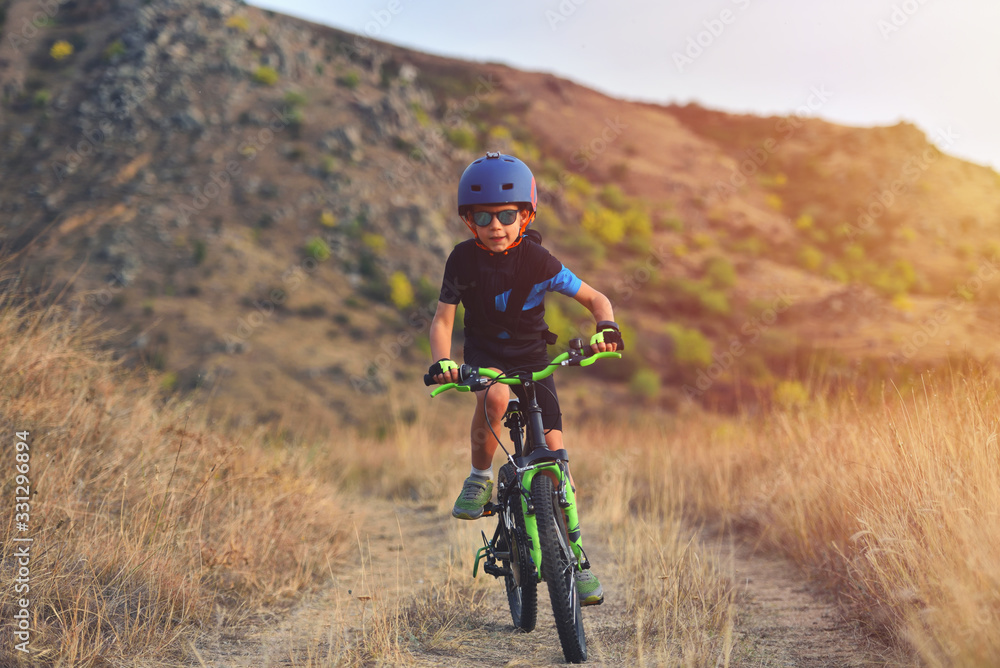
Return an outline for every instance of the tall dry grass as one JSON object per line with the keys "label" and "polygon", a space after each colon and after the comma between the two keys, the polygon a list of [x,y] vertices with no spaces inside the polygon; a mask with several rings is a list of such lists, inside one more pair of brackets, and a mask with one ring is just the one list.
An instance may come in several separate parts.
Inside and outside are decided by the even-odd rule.
{"label": "tall dry grass", "polygon": [[[0,300],[0,423],[5,472],[14,470],[13,432],[30,431],[31,514],[28,534],[14,531],[14,475],[2,478],[6,520],[0,524],[0,665],[86,666],[137,662],[146,666],[187,659],[191,643],[254,618],[263,606],[280,606],[321,576],[345,546],[340,502],[334,488],[314,475],[304,454],[268,441],[263,432],[220,433],[190,404],[163,401],[153,380],[126,374],[105,354],[99,353],[94,331],[72,326],[56,309],[42,310],[17,306],[9,296]],[[15,651],[11,623],[15,602],[26,593],[14,594],[14,536],[32,536],[30,570],[31,655]]]}
{"label": "tall dry grass", "polygon": [[633,428],[629,441],[646,463],[649,480],[666,475],[681,489],[691,516],[720,518],[757,534],[830,586],[857,618],[930,666],[1000,666],[1000,522],[1000,393],[1000,376],[992,368],[925,378],[922,384],[902,394],[887,384],[880,401],[857,403],[849,394],[801,408],[731,419],[696,414],[676,423]]}

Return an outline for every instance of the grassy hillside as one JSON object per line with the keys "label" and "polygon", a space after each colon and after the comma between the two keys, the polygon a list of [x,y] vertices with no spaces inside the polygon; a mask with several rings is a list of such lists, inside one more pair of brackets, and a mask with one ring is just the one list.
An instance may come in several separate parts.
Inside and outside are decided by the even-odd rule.
{"label": "grassy hillside", "polygon": [[[428,361],[427,329],[446,253],[468,233],[454,214],[454,185],[465,164],[485,150],[507,150],[526,159],[538,175],[541,200],[538,227],[563,262],[612,299],[636,354],[602,379],[611,395],[669,409],[689,400],[729,410],[741,402],[772,403],[806,391],[808,375],[819,361],[845,383],[876,383],[887,373],[912,380],[914,370],[995,354],[997,226],[1000,222],[1000,183],[995,172],[947,156],[947,129],[930,141],[913,127],[847,128],[812,118],[754,118],[700,109],[621,102],[554,76],[431,56],[226,1],[68,6],[21,46],[22,59],[10,59],[0,134],[6,180],[0,245],[21,266],[25,285],[52,287],[79,317],[95,317],[116,333],[111,346],[124,363],[157,371],[165,388],[194,395],[237,423],[378,430],[394,385],[416,387]],[[572,301],[552,299],[549,323],[565,337],[591,325]],[[419,391],[401,410],[412,418],[427,405]]]}

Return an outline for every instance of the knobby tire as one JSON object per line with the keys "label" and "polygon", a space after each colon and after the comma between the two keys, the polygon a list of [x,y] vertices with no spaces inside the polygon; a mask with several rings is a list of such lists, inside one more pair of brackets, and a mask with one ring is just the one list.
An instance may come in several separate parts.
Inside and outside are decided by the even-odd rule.
{"label": "knobby tire", "polygon": [[566,662],[579,663],[586,661],[587,651],[579,598],[575,584],[575,559],[570,543],[563,513],[555,493],[553,482],[547,475],[540,473],[535,475],[531,485],[531,499],[534,507],[542,556],[542,576],[547,583],[558,633]]}
{"label": "knobby tire", "polygon": [[[517,574],[517,578],[504,576],[505,588],[514,626],[526,632],[530,632],[535,628],[537,616],[537,581],[529,555],[528,548],[524,543],[527,537],[520,498],[511,498],[504,506],[504,512],[513,515],[514,527],[509,527],[507,517],[500,517],[505,527],[504,532],[512,559],[502,564],[509,570]],[[517,473],[512,465],[506,463],[499,472],[499,480],[504,481],[506,490],[511,491]]]}

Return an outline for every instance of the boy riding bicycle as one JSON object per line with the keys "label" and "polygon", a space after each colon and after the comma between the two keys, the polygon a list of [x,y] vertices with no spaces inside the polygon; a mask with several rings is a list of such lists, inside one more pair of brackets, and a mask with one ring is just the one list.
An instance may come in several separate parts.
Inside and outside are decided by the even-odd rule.
{"label": "boy riding bicycle", "polygon": [[[536,182],[529,168],[515,157],[498,153],[489,153],[466,167],[458,187],[458,212],[474,237],[455,246],[447,261],[439,301],[430,329],[431,353],[436,361],[428,371],[437,383],[458,382],[458,365],[450,359],[452,333],[458,302],[465,306],[465,333],[464,362],[470,366],[505,371],[539,371],[549,363],[545,345],[556,341],[544,322],[544,296],[552,290],[574,298],[591,312],[597,322],[597,332],[590,341],[593,352],[622,350],[623,346],[609,298],[583,282],[540,245],[540,238],[526,229],[537,213]],[[496,385],[488,392],[479,390],[471,431],[472,469],[453,508],[454,518],[478,519],[493,493],[492,459],[499,443],[487,424],[496,425],[502,421],[510,399],[507,385]],[[538,384],[546,389],[537,393],[546,432],[546,446],[551,450],[563,449],[562,428],[554,381],[551,376]],[[577,572],[577,586],[583,606],[603,602],[603,590],[596,576],[587,570]],[[570,539],[579,542],[579,531],[571,529]],[[524,400],[521,386],[512,386],[516,395]]]}

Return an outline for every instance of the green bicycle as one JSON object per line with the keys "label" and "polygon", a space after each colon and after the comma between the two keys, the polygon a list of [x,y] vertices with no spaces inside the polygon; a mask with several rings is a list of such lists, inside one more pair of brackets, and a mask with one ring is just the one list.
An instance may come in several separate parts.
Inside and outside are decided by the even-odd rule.
{"label": "green bicycle", "polygon": [[[527,406],[521,408],[519,400],[510,400],[503,424],[510,432],[514,452],[504,451],[509,461],[498,473],[497,502],[486,504],[483,515],[496,515],[499,519],[492,539],[482,532],[483,546],[477,550],[473,573],[476,578],[481,561],[486,573],[503,579],[514,626],[527,632],[535,628],[537,613],[537,583],[543,580],[547,583],[558,635],[567,662],[578,663],[587,660],[587,648],[574,572],[589,567],[585,552],[570,537],[569,527],[579,527],[574,491],[568,473],[568,455],[564,449],[550,452],[545,442],[541,410],[535,395],[535,383],[549,376],[560,366],[588,366],[601,358],[622,357],[617,351],[588,354],[581,339],[572,339],[569,350],[555,357],[544,370],[532,373],[513,370],[501,373],[485,368],[480,369],[462,365],[459,369],[459,382],[444,384],[432,391],[432,397],[452,389],[464,392],[487,390],[496,383],[523,385]],[[425,384],[434,383],[427,375]]]}

